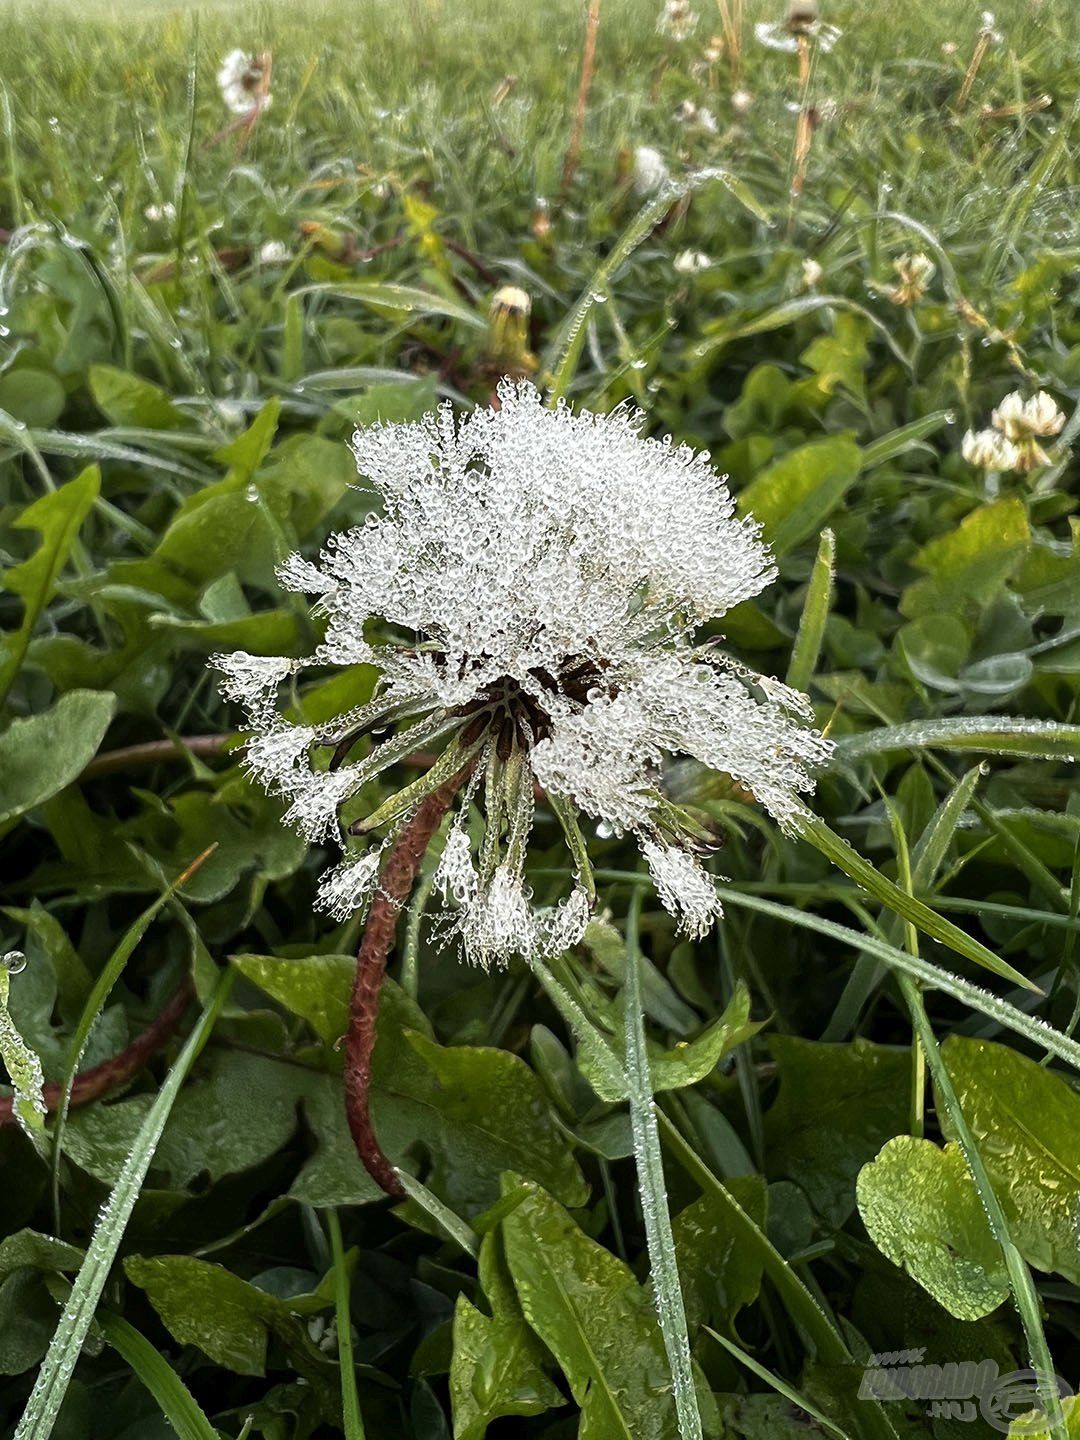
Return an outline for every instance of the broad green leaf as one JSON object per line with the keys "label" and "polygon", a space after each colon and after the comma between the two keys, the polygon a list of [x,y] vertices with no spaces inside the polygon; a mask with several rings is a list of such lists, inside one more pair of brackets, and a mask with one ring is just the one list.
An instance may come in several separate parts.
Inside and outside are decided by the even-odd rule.
{"label": "broad green leaf", "polygon": [[929,541],[914,558],[914,564],[929,575],[908,588],[900,600],[900,610],[906,616],[972,614],[991,602],[1023,560],[1032,539],[1024,505],[1018,497],[1010,497],[979,508],[968,514],[956,529]]}
{"label": "broad green leaf", "polygon": [[98,749],[113,716],[116,700],[113,693],[76,689],[62,696],[48,711],[14,721],[0,737],[0,826],[46,801],[78,778]]}
{"label": "broad green leaf", "polygon": [[779,1067],[780,1096],[764,1117],[771,1173],[788,1176],[801,1186],[817,1210],[837,1228],[845,1222],[855,1205],[855,1179],[861,1167],[876,1155],[884,1142],[903,1130],[907,1119],[910,1058],[906,1050],[876,1045],[861,1039],[849,1045],[824,1044],[790,1036],[772,1035],[768,1044]]}
{"label": "broad green leaf", "polygon": [[[1080,1094],[1060,1076],[1008,1046],[954,1035],[943,1043],[942,1054],[962,1110],[976,1140],[1014,1240],[1026,1260],[1039,1269],[1058,1272],[1075,1284],[1080,1283],[1080,1232],[1076,1226],[1080,1207]],[[947,1135],[953,1136],[949,1115],[939,1107],[940,1122]]]}
{"label": "broad green leaf", "polygon": [[579,1440],[673,1440],[677,1433],[667,1359],[651,1296],[622,1261],[584,1234],[565,1210],[536,1184],[526,1184],[520,1201],[501,1222],[508,1264],[525,1318],[558,1360],[581,1412]]}
{"label": "broad green leaf", "polygon": [[282,957],[243,954],[231,957],[231,962],[240,973],[294,1014],[306,1020],[324,1043],[334,1045],[346,1033],[348,1019],[349,997],[356,969],[355,955],[317,954],[298,959]]}
{"label": "broad green leaf", "polygon": [[18,630],[6,637],[4,658],[0,666],[0,706],[6,697],[22,663],[41,614],[52,596],[75,543],[81,526],[100,492],[100,472],[97,466],[90,466],[74,479],[42,496],[23,511],[13,522],[16,528],[37,530],[42,536],[41,542],[30,558],[4,571],[0,577],[3,588],[18,595],[23,601],[22,620]]}
{"label": "broad green leaf", "polygon": [[761,1030],[766,1022],[755,1022],[748,1019],[752,1000],[744,983],[740,982],[724,1012],[691,1040],[678,1042],[671,1050],[663,1050],[651,1043],[647,1047],[649,1069],[654,1093],[678,1089],[695,1084],[713,1072],[722,1058]]}
{"label": "broad green leaf", "polygon": [[546,1373],[551,1364],[549,1353],[526,1322],[507,1268],[500,1235],[494,1232],[484,1237],[479,1256],[479,1278],[490,1316],[459,1294],[453,1319],[453,1350],[449,1378],[455,1440],[482,1440],[489,1424],[502,1416],[533,1416],[564,1403],[564,1397]]}
{"label": "broad green leaf", "polygon": [[443,1047],[419,1033],[408,1032],[407,1039],[436,1079],[433,1088],[415,1100],[430,1110],[429,1124],[439,1128],[427,1141],[433,1150],[433,1167],[426,1183],[458,1213],[470,1217],[490,1203],[492,1186],[499,1171],[513,1170],[542,1185],[567,1205],[583,1205],[589,1192],[564,1134],[556,1124],[539,1079],[520,1058],[500,1049],[483,1047]]}
{"label": "broad green leaf", "polygon": [[169,1332],[182,1344],[196,1345],[218,1365],[241,1374],[257,1376],[264,1374],[268,1340],[271,1329],[284,1322],[282,1303],[219,1265],[190,1256],[172,1255],[149,1258],[134,1255],[124,1261],[124,1270],[129,1280],[143,1290]]}
{"label": "broad green leaf", "polygon": [[762,525],[763,537],[777,555],[782,555],[808,536],[817,533],[838,506],[860,473],[862,454],[850,436],[842,435],[812,441],[789,452],[754,479],[738,498],[738,510],[741,515],[751,515]]}
{"label": "broad green leaf", "polygon": [[10,369],[0,377],[0,410],[27,427],[48,428],[59,419],[67,403],[67,392],[58,377],[46,370],[26,367]]}
{"label": "broad green leaf", "polygon": [[113,425],[138,427],[153,430],[169,430],[182,427],[187,423],[184,414],[173,403],[166,391],[142,377],[108,365],[93,365],[88,370],[89,387],[96,403]]}
{"label": "broad green leaf", "polygon": [[857,1182],[858,1209],[869,1234],[884,1254],[918,1281],[947,1311],[962,1320],[974,1320],[995,1310],[1010,1294],[1005,1262],[978,1196],[962,1151],[953,1143],[941,1149],[930,1141],[902,1134],[889,1141],[874,1160],[861,1169]]}
{"label": "broad green leaf", "polygon": [[[738,1311],[755,1300],[760,1289],[764,1261],[762,1254],[746,1244],[745,1236],[732,1224],[730,1207],[720,1202],[714,1194],[707,1192],[673,1217],[672,1227],[688,1323],[691,1333],[706,1322],[732,1332]],[[730,1178],[725,1184],[736,1204],[763,1230],[766,1216],[766,1190],[762,1177],[756,1175]]]}

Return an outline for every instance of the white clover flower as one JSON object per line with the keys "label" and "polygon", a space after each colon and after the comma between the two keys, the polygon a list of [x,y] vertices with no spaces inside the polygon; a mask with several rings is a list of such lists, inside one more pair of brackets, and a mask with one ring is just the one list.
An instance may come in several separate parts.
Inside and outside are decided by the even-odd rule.
{"label": "white clover flower", "polygon": [[997,429],[985,429],[978,431],[968,430],[963,437],[961,450],[964,459],[973,466],[990,471],[1010,471],[1017,468],[1019,456],[1017,447]]}
{"label": "white clover flower", "polygon": [[1043,446],[1039,444],[1039,438],[1052,437],[1060,433],[1065,423],[1065,416],[1049,393],[1041,391],[1026,401],[1018,390],[1006,396],[992,414],[992,423],[1015,452],[1014,464],[1010,467],[1025,474],[1049,464],[1050,458]]}
{"label": "white clover flower", "polygon": [[1006,396],[992,414],[992,424],[1009,439],[1015,442],[1023,441],[1033,436],[1050,437],[1057,435],[1064,426],[1065,416],[1049,393],[1042,391],[1025,401],[1020,391],[1015,391]]}
{"label": "white clover flower", "polygon": [[673,269],[680,274],[694,274],[709,268],[712,262],[709,256],[703,252],[687,249],[678,254],[673,261]]}
{"label": "white clover flower", "polygon": [[689,0],[666,0],[657,22],[657,29],[659,33],[666,35],[678,42],[686,41],[698,22],[698,15],[690,6]]}
{"label": "white clover flower", "polygon": [[226,107],[237,116],[247,116],[257,109],[264,110],[270,107],[272,98],[267,89],[269,58],[264,55],[251,55],[240,49],[235,49],[225,56],[218,71],[217,83]]}
{"label": "white clover flower", "polygon": [[652,146],[640,146],[635,149],[633,159],[632,181],[634,190],[642,196],[653,194],[668,186],[671,182],[670,172],[666,161],[661,153]]}
{"label": "white clover flower", "polygon": [[[317,564],[294,557],[278,572],[286,584],[316,594],[326,636],[307,662],[241,655],[215,657],[227,696],[244,702],[253,735],[246,764],[260,783],[289,800],[287,819],[312,840],[382,831],[384,848],[428,794],[466,775],[434,879],[454,909],[451,923],[469,960],[490,965],[517,953],[554,953],[581,939],[594,893],[580,813],[613,834],[632,833],[649,864],[663,901],[689,933],[702,934],[719,912],[714,883],[695,857],[709,832],[661,791],[664,760],[682,755],[728,774],[784,825],[794,820],[830,747],[809,725],[806,699],[778,682],[746,671],[714,647],[695,644],[695,629],[761,591],[775,572],[752,520],[736,518],[732,497],[705,457],[667,440],[641,438],[643,416],[623,407],[607,417],[548,408],[529,383],[502,381],[496,408],[477,410],[456,421],[449,405],[416,423],[375,425],[353,437],[357,467],[381,500],[381,512],[328,541]],[[366,664],[379,671],[370,702],[323,725],[292,725],[270,701],[274,685],[303,665]],[[554,814],[565,834],[575,877],[568,894],[535,907],[525,868],[537,803]],[[320,902],[337,917],[368,902],[379,862],[370,851],[352,854],[322,882]],[[361,807],[360,788],[405,758],[434,748],[432,767],[370,814]]]}

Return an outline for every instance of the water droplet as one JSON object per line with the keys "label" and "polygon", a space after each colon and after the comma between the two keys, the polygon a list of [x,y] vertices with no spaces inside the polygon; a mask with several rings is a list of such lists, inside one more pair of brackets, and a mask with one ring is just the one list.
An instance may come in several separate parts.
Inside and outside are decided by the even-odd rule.
{"label": "water droplet", "polygon": [[26,956],[22,951],[12,950],[0,957],[0,962],[11,975],[19,974],[26,968],[27,960]]}

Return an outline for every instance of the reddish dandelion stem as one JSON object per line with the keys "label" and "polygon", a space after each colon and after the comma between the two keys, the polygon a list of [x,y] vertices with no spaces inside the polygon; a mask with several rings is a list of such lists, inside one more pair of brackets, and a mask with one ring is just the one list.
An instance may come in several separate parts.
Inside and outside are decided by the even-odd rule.
{"label": "reddish dandelion stem", "polygon": [[378,1143],[370,1111],[371,1074],[381,987],[389,954],[394,941],[399,912],[412,889],[421,861],[467,772],[465,768],[426,798],[400,833],[381,874],[378,888],[370,910],[358,953],[345,1046],[344,1086],[347,1120],[360,1158],[369,1174],[390,1197],[403,1198],[405,1193],[395,1170]]}

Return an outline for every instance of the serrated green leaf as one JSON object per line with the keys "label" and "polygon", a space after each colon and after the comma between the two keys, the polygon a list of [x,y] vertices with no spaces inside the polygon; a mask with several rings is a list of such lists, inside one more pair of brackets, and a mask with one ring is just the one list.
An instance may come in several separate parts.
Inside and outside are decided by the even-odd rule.
{"label": "serrated green leaf", "polygon": [[880,1250],[894,1263],[903,1268],[951,1314],[962,1320],[975,1320],[994,1311],[1009,1296],[1009,1281],[1002,1253],[982,1207],[962,1151],[954,1144],[941,1149],[930,1141],[903,1134],[889,1141],[874,1160],[861,1169],[857,1182],[858,1207],[865,1226]]}

